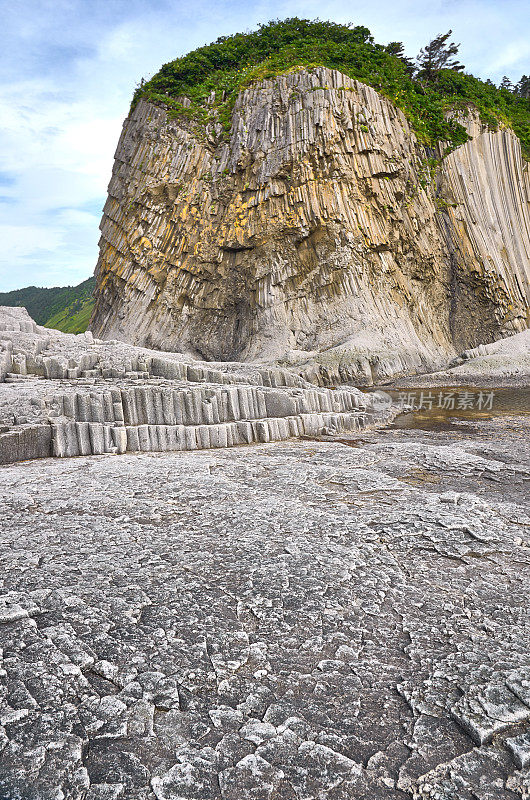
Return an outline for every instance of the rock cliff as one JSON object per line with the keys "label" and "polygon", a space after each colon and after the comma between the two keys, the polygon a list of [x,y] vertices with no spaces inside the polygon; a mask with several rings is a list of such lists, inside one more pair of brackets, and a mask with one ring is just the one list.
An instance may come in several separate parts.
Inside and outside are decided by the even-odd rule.
{"label": "rock cliff", "polygon": [[330,69],[301,69],[250,86],[236,100],[228,142],[219,125],[199,129],[193,121],[171,119],[163,109],[141,100],[124,124],[104,212],[97,275],[96,304],[91,326],[96,336],[190,354],[206,360],[282,361],[297,365],[310,379],[326,383],[353,380],[368,384],[390,376],[436,368],[461,351],[524,329],[528,321],[530,265],[530,183],[517,138],[510,130],[488,131],[471,112],[465,120],[473,139],[440,162],[419,143],[404,114],[373,89]]}

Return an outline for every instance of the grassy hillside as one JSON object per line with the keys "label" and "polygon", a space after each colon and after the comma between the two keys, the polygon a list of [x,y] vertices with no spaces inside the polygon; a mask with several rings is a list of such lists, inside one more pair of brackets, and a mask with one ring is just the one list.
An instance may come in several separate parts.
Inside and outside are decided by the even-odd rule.
{"label": "grassy hillside", "polygon": [[[375,88],[404,111],[422,142],[428,146],[443,141],[452,149],[468,139],[463,126],[447,118],[447,111],[473,105],[479,110],[482,120],[492,126],[508,124],[521,139],[525,155],[530,159],[530,99],[516,95],[508,90],[451,69],[442,69],[433,80],[422,80],[421,73],[415,75],[410,59],[395,54],[392,43],[386,46],[375,43],[367,28],[293,18],[260,26],[257,31],[225,37],[164,65],[156,75],[147,82],[142,81],[134,94],[133,105],[142,97],[168,108],[171,115],[192,118],[199,126],[211,119],[221,120],[226,132],[230,129],[231,113],[238,93],[253,81],[271,77],[301,66],[325,66],[342,72]],[[191,107],[182,106],[183,96],[191,99]],[[212,107],[209,98],[213,91],[215,99]]]}
{"label": "grassy hillside", "polygon": [[5,293],[0,293],[0,305],[20,307],[25,307],[32,318],[40,325],[58,329],[64,332],[75,333],[84,332],[87,328],[94,303],[92,295],[95,287],[95,278],[91,277],[76,286],[45,288],[41,288],[33,286]]}

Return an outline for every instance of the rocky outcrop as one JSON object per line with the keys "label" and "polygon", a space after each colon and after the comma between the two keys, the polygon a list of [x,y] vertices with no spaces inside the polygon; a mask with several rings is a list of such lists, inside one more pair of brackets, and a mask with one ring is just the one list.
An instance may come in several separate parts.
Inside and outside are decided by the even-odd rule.
{"label": "rocky outcrop", "polygon": [[467,118],[473,140],[449,156],[435,175],[429,153],[420,146],[404,115],[375,91],[333,70],[299,70],[253,85],[241,94],[235,106],[229,141],[224,141],[220,126],[203,129],[189,121],[169,119],[165,111],[141,100],[126,121],[118,148],[102,224],[101,252],[97,270],[96,306],[91,325],[96,335],[192,354],[208,360],[278,361],[297,364],[315,381],[332,383],[350,379],[369,384],[395,374],[433,369],[463,350],[523,329],[527,324],[530,239],[528,173],[523,167],[518,140],[510,131],[487,132],[472,114]]}
{"label": "rocky outcrop", "polygon": [[367,395],[354,388],[318,389],[286,369],[254,369],[238,363],[208,364],[122,344],[97,340],[89,333],[76,336],[36,326],[24,309],[0,309],[0,363],[4,364],[3,380],[0,384],[0,464],[33,458],[144,451],[153,452],[207,449],[351,431],[388,419],[398,409],[391,409],[388,396]]}
{"label": "rocky outcrop", "polygon": [[465,351],[451,364],[449,369],[431,373],[428,377],[428,382],[452,384],[456,381],[463,382],[478,382],[482,385],[494,381],[516,383],[527,385],[530,377],[530,328],[507,338],[503,339]]}
{"label": "rocky outcrop", "polygon": [[500,338],[500,333],[524,329],[530,320],[530,173],[527,163],[522,160],[519,140],[508,128],[494,132],[481,125],[475,114],[464,118],[471,140],[447,156],[443,163],[442,177],[442,202],[445,212],[441,217],[454,263],[452,325],[453,337],[459,350],[469,347],[466,331],[475,328],[480,342],[475,337],[474,346]]}

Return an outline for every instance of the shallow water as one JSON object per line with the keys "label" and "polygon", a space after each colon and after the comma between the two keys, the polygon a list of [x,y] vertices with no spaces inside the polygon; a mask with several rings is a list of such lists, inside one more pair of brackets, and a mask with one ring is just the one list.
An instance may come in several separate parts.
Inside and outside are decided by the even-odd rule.
{"label": "shallow water", "polygon": [[508,416],[530,415],[530,387],[486,388],[473,386],[463,387],[442,386],[434,388],[407,388],[388,391],[394,402],[403,403],[414,406],[414,410],[402,412],[389,427],[395,429],[416,429],[432,431],[458,430],[462,432],[473,432],[473,427],[467,423],[499,417]]}

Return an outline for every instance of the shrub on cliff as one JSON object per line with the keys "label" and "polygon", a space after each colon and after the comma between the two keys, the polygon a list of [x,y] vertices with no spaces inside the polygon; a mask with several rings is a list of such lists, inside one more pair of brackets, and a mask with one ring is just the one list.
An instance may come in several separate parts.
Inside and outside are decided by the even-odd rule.
{"label": "shrub on cliff", "polygon": [[[141,97],[167,107],[173,115],[191,117],[201,123],[217,117],[229,131],[233,106],[239,92],[254,81],[272,77],[300,66],[323,66],[337,70],[376,89],[402,109],[412,124],[421,142],[431,146],[441,141],[447,142],[450,149],[466,141],[467,135],[463,127],[446,115],[449,110],[463,108],[471,104],[477,108],[484,122],[494,127],[501,123],[512,127],[521,140],[524,154],[530,158],[530,100],[450,68],[438,69],[434,81],[413,77],[410,58],[405,57],[401,43],[393,42],[386,46],[376,44],[367,28],[322,21],[312,21],[292,18],[261,25],[253,32],[225,37],[164,65],[154,77],[138,86],[133,99],[133,107]],[[192,102],[188,107],[182,104],[184,97]]]}

